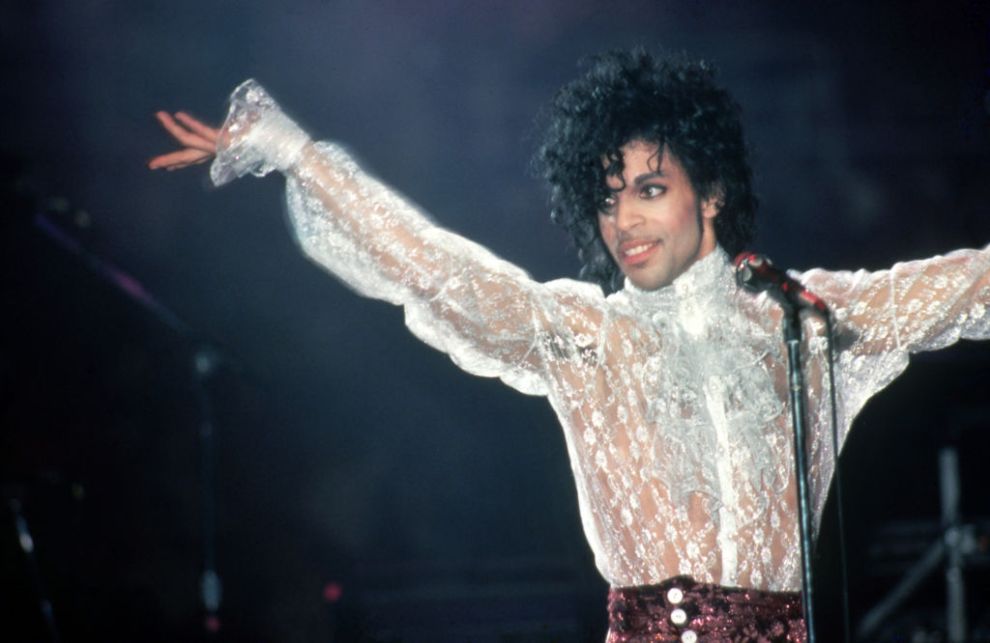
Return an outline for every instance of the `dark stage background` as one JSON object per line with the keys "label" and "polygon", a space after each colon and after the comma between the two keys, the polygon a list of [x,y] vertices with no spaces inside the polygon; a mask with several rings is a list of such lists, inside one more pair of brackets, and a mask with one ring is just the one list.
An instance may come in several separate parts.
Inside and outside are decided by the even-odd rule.
{"label": "dark stage background", "polygon": [[[228,91],[245,77],[257,77],[315,137],[344,140],[378,173],[446,224],[544,279],[576,275],[577,264],[563,234],[550,224],[543,187],[527,173],[538,112],[585,54],[638,43],[710,57],[743,105],[762,201],[759,248],[789,267],[871,268],[990,241],[990,163],[988,133],[989,13],[984,2],[801,3],[520,1],[44,2],[17,0],[0,4],[3,211],[0,247],[0,485],[0,641],[45,641],[35,580],[43,582],[64,641],[205,640],[198,590],[203,548],[199,399],[190,360],[205,338],[226,358],[207,383],[215,417],[216,553],[223,589],[220,641],[597,641],[604,632],[604,591],[581,531],[564,443],[547,404],[466,375],[405,332],[398,309],[356,297],[299,254],[283,220],[282,179],[242,180],[219,191],[209,187],[204,167],[172,174],[147,172],[144,163],[172,145],[151,117],[155,109],[187,109],[211,122],[222,119]],[[960,443],[966,519],[990,517],[989,347],[972,343],[917,358],[905,376],[868,406],[844,454],[854,622],[889,589],[917,551],[880,555],[880,550],[928,543],[939,514],[935,451],[948,440]],[[39,212],[91,252],[130,274],[196,332],[194,342],[139,306],[37,227]],[[896,632],[937,631],[944,591],[936,574],[897,616]],[[989,628],[987,569],[967,570],[971,624]],[[823,611],[835,623],[834,529],[827,525],[822,541]],[[17,500],[34,537],[39,574],[32,575],[18,545],[10,500]],[[883,532],[893,523],[923,530],[910,538]]]}

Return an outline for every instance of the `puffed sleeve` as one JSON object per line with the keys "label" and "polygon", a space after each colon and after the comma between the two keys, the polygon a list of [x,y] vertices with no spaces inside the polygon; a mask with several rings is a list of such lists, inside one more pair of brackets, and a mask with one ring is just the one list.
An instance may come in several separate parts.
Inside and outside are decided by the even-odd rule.
{"label": "puffed sleeve", "polygon": [[361,294],[404,306],[407,327],[420,339],[446,353],[463,369],[475,375],[498,377],[517,390],[529,394],[546,395],[547,346],[570,343],[576,335],[597,334],[604,299],[600,289],[590,284],[564,280],[545,285],[534,282],[520,268],[500,259],[481,246],[437,226],[412,204],[363,170],[345,149],[333,143],[312,143],[255,81],[247,81],[235,90],[211,176],[218,185],[245,174],[262,175],[275,169],[286,173],[288,210],[296,237],[306,254]]}
{"label": "puffed sleeve", "polygon": [[990,332],[990,246],[981,250],[961,250],[928,259],[898,263],[888,270],[848,272],[809,271],[802,276],[804,283],[832,305],[839,336],[839,380],[844,394],[847,417],[853,417],[871,396],[886,386],[906,368],[910,354],[943,348],[961,339],[989,339]]}

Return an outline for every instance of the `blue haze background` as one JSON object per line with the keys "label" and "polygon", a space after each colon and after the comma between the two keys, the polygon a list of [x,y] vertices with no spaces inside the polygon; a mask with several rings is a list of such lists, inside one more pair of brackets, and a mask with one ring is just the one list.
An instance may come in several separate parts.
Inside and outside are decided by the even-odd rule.
{"label": "blue haze background", "polygon": [[[219,123],[230,88],[254,76],[316,137],[343,140],[377,173],[448,226],[545,279],[576,275],[577,261],[564,235],[550,224],[544,189],[528,172],[540,108],[578,71],[577,59],[608,48],[643,44],[711,59],[743,107],[762,205],[757,247],[789,267],[871,268],[990,241],[988,115],[990,15],[984,2],[803,3],[522,1],[500,2],[230,2],[16,1],[0,6],[3,213],[0,285],[0,477],[5,497],[18,497],[34,530],[39,564],[65,640],[197,640],[203,637],[197,600],[201,547],[196,397],[189,368],[190,343],[142,310],[38,231],[31,216],[43,210],[86,248],[131,274],[201,335],[217,342],[231,363],[210,382],[216,422],[217,553],[224,589],[221,641],[397,640],[602,640],[605,590],[582,535],[564,443],[546,401],[520,396],[491,381],[469,377],[404,331],[399,310],[357,297],[300,255],[284,222],[281,178],[246,179],[219,190],[209,187],[204,166],[178,173],[149,173],[144,162],[173,145],[151,117],[155,109],[184,110]],[[934,448],[963,425],[964,502],[969,516],[987,516],[988,349],[971,343],[920,361],[861,418],[846,451],[855,615],[880,596],[897,575],[866,572],[878,524],[938,518]],[[2,640],[39,640],[43,631],[8,513],[0,525]],[[976,569],[969,578],[974,620],[986,619],[987,573]],[[825,528],[824,595],[834,606],[833,533]],[[913,603],[915,616],[941,604],[940,586],[932,582]],[[337,603],[324,598],[328,582],[344,589]]]}

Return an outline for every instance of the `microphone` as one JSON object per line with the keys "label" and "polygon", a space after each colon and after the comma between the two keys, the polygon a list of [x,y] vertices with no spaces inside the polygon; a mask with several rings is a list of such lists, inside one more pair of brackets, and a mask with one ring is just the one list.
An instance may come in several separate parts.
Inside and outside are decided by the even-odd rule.
{"label": "microphone", "polygon": [[830,315],[828,308],[822,299],[808,290],[798,281],[791,277],[783,270],[774,266],[766,256],[752,252],[744,251],[734,259],[736,281],[738,286],[755,293],[765,291],[787,309],[807,309],[826,318]]}

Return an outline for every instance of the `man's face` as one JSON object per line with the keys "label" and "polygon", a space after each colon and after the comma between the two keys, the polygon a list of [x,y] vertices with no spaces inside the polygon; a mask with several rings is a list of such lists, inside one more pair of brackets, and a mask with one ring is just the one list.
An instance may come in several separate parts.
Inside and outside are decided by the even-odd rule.
{"label": "man's face", "polygon": [[599,228],[606,246],[623,273],[636,287],[652,291],[669,284],[698,260],[713,251],[716,246],[714,219],[718,212],[717,200],[713,197],[703,201],[699,199],[686,172],[678,160],[665,149],[658,155],[658,145],[634,139],[622,147],[624,167],[621,177],[611,176],[606,179],[612,195],[599,213]]}

